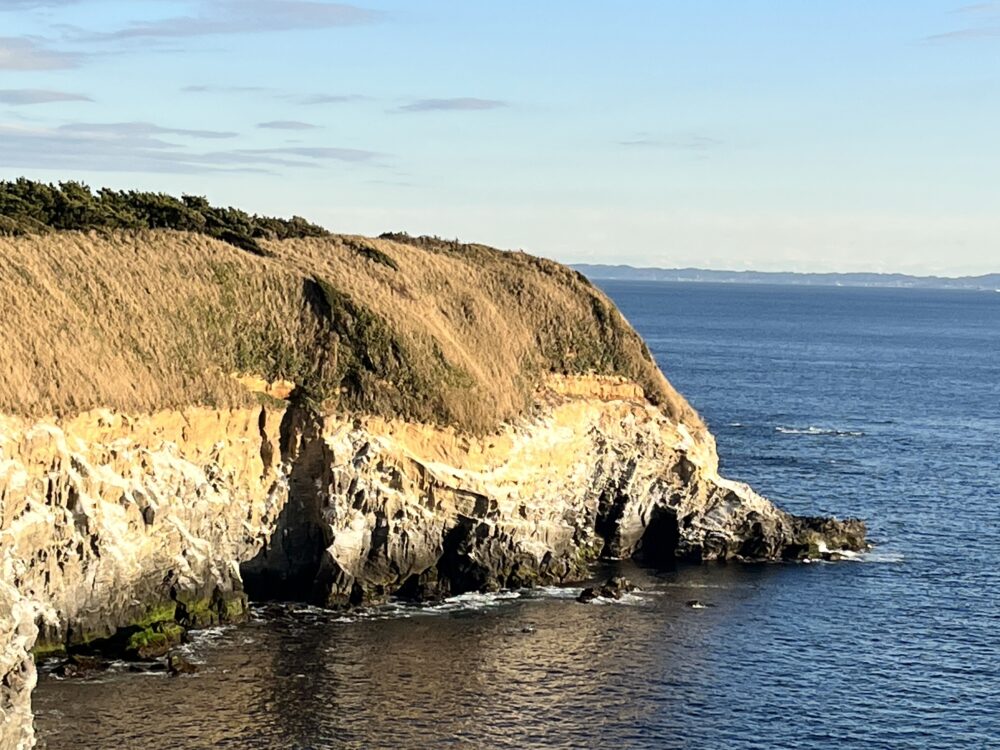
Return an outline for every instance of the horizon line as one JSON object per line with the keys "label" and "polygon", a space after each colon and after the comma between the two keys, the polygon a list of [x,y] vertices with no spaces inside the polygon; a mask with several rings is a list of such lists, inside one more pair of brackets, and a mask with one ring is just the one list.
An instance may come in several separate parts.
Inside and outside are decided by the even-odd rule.
{"label": "horizon line", "polygon": [[583,262],[570,262],[565,264],[574,268],[584,267],[599,268],[619,268],[637,271],[674,272],[699,272],[721,274],[751,274],[774,275],[819,276],[865,276],[904,277],[912,279],[936,279],[954,281],[968,280],[1000,275],[1000,270],[982,273],[955,275],[944,275],[932,273],[919,274],[900,271],[818,271],[765,270],[747,269],[708,268],[692,266],[675,267],[653,266],[637,266],[632,264]]}

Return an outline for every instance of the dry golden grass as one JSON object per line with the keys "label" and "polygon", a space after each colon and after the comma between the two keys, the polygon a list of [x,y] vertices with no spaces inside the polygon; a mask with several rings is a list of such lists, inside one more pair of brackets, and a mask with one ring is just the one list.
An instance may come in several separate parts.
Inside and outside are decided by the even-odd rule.
{"label": "dry golden grass", "polygon": [[106,235],[67,233],[0,239],[0,411],[21,415],[70,414],[100,406],[138,413],[189,405],[228,406],[248,403],[252,397],[230,376],[235,372],[296,381],[301,395],[326,408],[428,421],[480,432],[524,413],[542,377],[549,372],[616,374],[632,378],[671,415],[697,428],[701,422],[655,367],[644,345],[607,298],[578,274],[558,264],[521,253],[507,253],[476,245],[338,237],[263,243],[274,257],[258,257],[202,235],[165,231]]}

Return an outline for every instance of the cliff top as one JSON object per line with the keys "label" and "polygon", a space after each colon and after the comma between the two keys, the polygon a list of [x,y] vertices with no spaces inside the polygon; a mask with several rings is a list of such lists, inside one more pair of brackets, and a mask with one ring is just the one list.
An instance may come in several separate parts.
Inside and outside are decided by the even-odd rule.
{"label": "cliff top", "polygon": [[639,383],[648,398],[675,419],[700,430],[702,422],[660,373],[645,345],[606,296],[575,271],[543,258],[476,245],[394,234],[376,239],[333,234],[302,219],[280,220],[211,207],[204,199],[102,191],[96,195],[80,185],[46,186],[23,181],[0,184],[0,338],[0,413],[66,416],[102,406],[132,413],[194,405],[237,406],[255,399],[233,374],[295,382],[297,394],[323,408],[407,418],[483,433],[524,413],[547,373],[619,375]]}

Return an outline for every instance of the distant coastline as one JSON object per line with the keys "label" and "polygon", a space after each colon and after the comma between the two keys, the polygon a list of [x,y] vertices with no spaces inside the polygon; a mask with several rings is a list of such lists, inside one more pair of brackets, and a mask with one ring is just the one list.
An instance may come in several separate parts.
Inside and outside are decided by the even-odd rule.
{"label": "distant coastline", "polygon": [[635,267],[627,265],[574,264],[570,266],[591,279],[757,284],[902,288],[943,289],[982,291],[1000,291],[1000,273],[960,277],[918,276],[904,274],[862,273],[807,273],[715,270],[691,268],[671,269],[651,267]]}

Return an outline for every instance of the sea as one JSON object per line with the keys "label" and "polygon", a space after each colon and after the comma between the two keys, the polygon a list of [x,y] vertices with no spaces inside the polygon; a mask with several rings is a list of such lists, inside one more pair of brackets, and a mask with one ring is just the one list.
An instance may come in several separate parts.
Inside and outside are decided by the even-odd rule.
{"label": "sea", "polygon": [[594,570],[595,581],[622,572],[641,589],[618,602],[578,605],[579,586],[465,595],[428,608],[395,604],[347,615],[298,605],[260,607],[249,624],[200,632],[186,648],[200,672],[180,678],[119,668],[81,680],[42,675],[33,699],[41,748],[143,749],[514,748],[868,749],[1000,748],[1000,294],[987,292],[611,281],[599,282],[646,341],[671,381],[703,415],[717,437],[723,473],[749,483],[791,512],[866,518],[874,548],[856,560],[807,564],[701,564],[659,572],[619,561]]}

